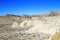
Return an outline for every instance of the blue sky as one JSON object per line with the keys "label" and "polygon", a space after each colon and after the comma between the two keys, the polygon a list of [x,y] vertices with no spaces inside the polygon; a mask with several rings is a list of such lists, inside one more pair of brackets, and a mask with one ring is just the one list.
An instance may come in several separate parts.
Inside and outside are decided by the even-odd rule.
{"label": "blue sky", "polygon": [[51,11],[60,11],[60,0],[0,0],[0,17],[2,15],[11,14],[20,15],[24,14],[31,15],[44,14],[46,14],[50,12]]}

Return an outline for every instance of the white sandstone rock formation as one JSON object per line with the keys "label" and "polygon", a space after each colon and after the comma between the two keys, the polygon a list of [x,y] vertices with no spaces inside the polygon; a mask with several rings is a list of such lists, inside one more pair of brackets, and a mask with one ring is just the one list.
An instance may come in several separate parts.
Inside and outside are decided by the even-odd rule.
{"label": "white sandstone rock formation", "polygon": [[18,27],[18,23],[16,22],[14,22],[11,27],[11,28],[15,28],[14,29]]}
{"label": "white sandstone rock formation", "polygon": [[52,35],[58,32],[60,32],[60,19],[59,21],[60,17],[56,16],[58,17],[44,17],[42,18],[46,20],[41,20],[43,21],[36,19],[37,20],[32,20],[32,25],[34,25],[34,27],[33,27],[27,31],[25,32],[29,33],[42,32],[43,33]]}
{"label": "white sandstone rock formation", "polygon": [[27,19],[24,20],[20,23],[17,22],[13,23],[12,27],[15,28],[16,28],[19,27],[17,28],[23,27],[21,28],[30,27],[32,25],[34,26],[32,27],[26,31],[24,32],[29,33],[34,33],[38,32],[39,33],[43,33],[53,35],[57,33],[58,32],[60,32],[60,16],[54,16],[52,17],[43,17],[39,19],[39,17],[34,18],[30,20],[29,18],[29,20]]}

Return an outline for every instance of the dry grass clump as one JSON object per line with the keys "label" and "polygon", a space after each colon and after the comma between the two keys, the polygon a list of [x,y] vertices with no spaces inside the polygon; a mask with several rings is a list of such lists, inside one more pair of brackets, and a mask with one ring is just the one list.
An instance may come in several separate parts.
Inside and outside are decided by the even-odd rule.
{"label": "dry grass clump", "polygon": [[60,40],[60,32],[52,36],[52,40]]}

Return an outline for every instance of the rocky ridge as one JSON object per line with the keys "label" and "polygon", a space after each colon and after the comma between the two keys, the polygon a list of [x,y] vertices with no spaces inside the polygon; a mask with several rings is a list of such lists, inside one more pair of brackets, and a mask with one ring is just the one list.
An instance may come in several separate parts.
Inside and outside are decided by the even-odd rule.
{"label": "rocky ridge", "polygon": [[35,15],[31,16],[25,15],[23,16],[11,15],[10,14],[5,16],[1,16],[0,19],[0,40],[52,40],[52,38],[51,37],[56,34],[60,32],[60,14],[59,16],[60,13],[58,12],[51,12],[50,14],[46,15]]}

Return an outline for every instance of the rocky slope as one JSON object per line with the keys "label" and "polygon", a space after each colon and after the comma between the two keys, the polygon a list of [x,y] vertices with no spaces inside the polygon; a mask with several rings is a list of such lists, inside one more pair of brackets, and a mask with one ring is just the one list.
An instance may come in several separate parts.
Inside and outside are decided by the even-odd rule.
{"label": "rocky slope", "polygon": [[[44,15],[36,15],[30,16],[26,15],[22,16],[12,15],[8,14],[10,15],[2,16],[0,18],[0,40],[53,40],[52,37],[54,35],[60,32],[60,13],[59,12],[55,13],[57,12],[51,12],[50,14]],[[54,40],[55,40],[55,39],[54,38]]]}

